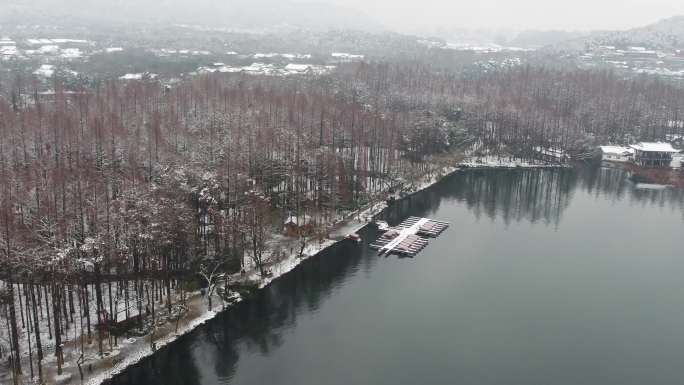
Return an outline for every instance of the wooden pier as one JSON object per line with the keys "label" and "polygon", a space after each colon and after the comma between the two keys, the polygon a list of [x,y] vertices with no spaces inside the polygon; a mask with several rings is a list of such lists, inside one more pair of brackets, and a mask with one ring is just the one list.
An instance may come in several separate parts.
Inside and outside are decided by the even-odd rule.
{"label": "wooden pier", "polygon": [[426,218],[414,217],[410,217],[397,226],[390,229],[377,240],[369,246],[378,250],[378,255],[388,254],[392,253],[409,256],[414,256],[424,249],[428,243],[427,237],[435,238],[448,228],[449,223]]}

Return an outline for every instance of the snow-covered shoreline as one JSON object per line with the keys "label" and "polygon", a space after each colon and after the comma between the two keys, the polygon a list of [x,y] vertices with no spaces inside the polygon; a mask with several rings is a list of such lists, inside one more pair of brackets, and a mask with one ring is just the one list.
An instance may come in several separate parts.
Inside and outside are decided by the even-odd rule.
{"label": "snow-covered shoreline", "polygon": [[[430,177],[413,187],[400,199],[404,199],[425,190],[457,172],[475,168],[480,169],[491,169],[504,168],[508,169],[523,168],[557,168],[565,166],[554,165],[509,163],[475,162],[471,161],[461,162],[454,166],[444,167]],[[277,279],[293,270],[305,260],[316,256],[330,247],[344,240],[327,239],[323,242],[306,246],[301,257],[297,254],[293,254],[269,267],[273,275],[259,279],[259,289],[263,289]],[[85,381],[85,385],[99,385],[106,381],[123,372],[128,368],[151,356],[155,353],[149,346],[145,346],[124,358],[115,364],[113,368],[96,374]],[[218,311],[208,310],[179,328],[178,332],[169,334],[155,341],[157,349],[165,347],[184,335],[189,333],[213,319],[224,311],[229,311],[235,303],[241,302],[243,298],[239,298],[232,304],[226,305]],[[336,231],[337,235],[357,232],[370,223],[370,219],[385,210],[388,206],[383,202],[377,202],[349,216]],[[256,276],[256,272],[251,273]]]}
{"label": "snow-covered shoreline", "polygon": [[522,168],[526,169],[535,168],[568,168],[572,166],[565,164],[551,164],[541,161],[524,161],[512,160],[494,156],[485,156],[481,157],[471,158],[459,163],[459,166],[463,168],[476,168],[499,169],[503,169]]}
{"label": "snow-covered shoreline", "polygon": [[[155,353],[150,347],[142,350],[138,350],[135,354],[130,354],[116,364],[113,368],[106,372],[98,373],[91,377],[85,381],[85,385],[98,385],[108,380],[121,373],[129,367],[135,365],[145,358],[149,357]],[[220,312],[212,311],[207,311],[184,326],[180,328],[178,332],[163,337],[156,341],[157,349],[161,348],[175,341],[180,337],[192,331],[201,325],[214,318]]]}
{"label": "snow-covered shoreline", "polygon": [[[342,240],[329,239],[321,243],[306,246],[301,258],[298,254],[292,255],[269,267],[273,275],[259,279],[259,289],[264,289],[275,280],[291,271],[304,261],[315,256]],[[113,367],[105,372],[98,373],[83,383],[87,385],[99,385],[124,371],[131,366],[136,365],[144,359],[152,356],[155,352],[146,344],[143,348],[127,356]],[[190,333],[198,327],[213,319],[224,311],[229,311],[234,304],[241,302],[243,298],[239,298],[232,304],[228,304],[218,310],[208,310],[178,329],[178,332],[167,335],[155,341],[157,349],[163,348],[184,335]],[[376,215],[388,206],[382,204],[376,204],[356,214],[363,217]],[[350,232],[355,232],[368,225],[368,221],[361,223],[346,229]]]}

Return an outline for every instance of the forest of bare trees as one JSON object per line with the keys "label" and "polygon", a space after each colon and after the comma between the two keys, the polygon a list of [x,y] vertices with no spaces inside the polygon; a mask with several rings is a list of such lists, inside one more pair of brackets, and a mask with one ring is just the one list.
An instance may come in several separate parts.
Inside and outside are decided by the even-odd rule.
{"label": "forest of bare trees", "polygon": [[145,317],[154,317],[156,306],[172,313],[174,305],[205,280],[211,291],[215,274],[240,272],[247,258],[262,272],[268,234],[281,232],[284,217],[309,215],[314,219],[317,237],[325,237],[325,228],[344,214],[382,198],[387,191],[433,167],[434,157],[460,153],[532,158],[534,146],[555,146],[572,153],[587,152],[599,143],[620,143],[633,139],[663,139],[668,134],[683,132],[684,89],[651,77],[624,79],[608,71],[565,71],[526,66],[471,76],[437,70],[423,64],[359,64],[344,65],[330,75],[286,77],[248,76],[239,74],[199,76],[170,87],[154,81],[104,82],[90,86],[67,88],[54,78],[48,86],[21,77],[1,88],[0,105],[0,316],[8,339],[0,341],[0,357],[11,362],[14,371],[41,378],[47,355],[61,372],[63,340],[99,344],[99,352],[117,342],[113,327],[129,321],[141,326]]}

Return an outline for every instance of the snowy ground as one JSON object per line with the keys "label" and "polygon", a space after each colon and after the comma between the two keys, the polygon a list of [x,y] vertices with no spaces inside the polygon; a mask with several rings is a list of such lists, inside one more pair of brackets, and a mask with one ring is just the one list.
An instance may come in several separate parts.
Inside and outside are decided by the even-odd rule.
{"label": "snowy ground", "polygon": [[[24,373],[29,375],[30,369],[27,361],[29,357],[28,340],[29,334],[31,339],[33,358],[36,358],[35,334],[33,330],[34,322],[27,312],[25,285],[15,285],[14,294],[15,300],[17,323],[19,331],[19,342],[21,349]],[[46,296],[43,287],[38,287],[36,291],[37,309],[41,343],[44,354],[44,364],[54,365],[54,356],[55,346],[54,329],[51,325],[53,318],[53,309],[52,296]],[[69,315],[74,321],[63,324],[66,328],[62,337],[62,344],[66,347],[80,344],[81,330],[78,315],[84,313],[78,295],[79,287],[72,287],[75,313]],[[124,319],[128,310],[128,317],[133,317],[138,314],[137,301],[137,295],[131,282],[128,289],[128,309],[123,299],[123,290],[117,298],[116,291],[116,284],[112,285],[115,301],[113,305],[118,319]],[[97,321],[97,309],[94,285],[89,285],[89,313],[91,324]],[[0,344],[5,354],[9,348],[9,333],[7,328],[0,328]],[[11,380],[8,373],[0,370],[0,385]],[[106,283],[101,285],[103,293],[108,293],[108,287]],[[105,297],[105,308],[109,310],[109,302]],[[93,329],[92,334],[94,340],[97,333]],[[6,282],[0,282],[0,287],[5,286]],[[84,324],[87,318],[83,315]],[[40,289],[40,296],[37,295]]]}
{"label": "snowy ground", "polygon": [[458,165],[463,167],[474,168],[553,168],[564,167],[563,165],[551,164],[537,160],[532,160],[522,161],[518,159],[514,159],[507,157],[501,157],[489,155],[490,156],[476,157],[469,157]]}
{"label": "snowy ground", "polygon": [[[154,353],[149,341],[149,336],[141,338],[128,340],[123,342],[126,351],[121,350],[118,356],[124,358],[117,360],[111,360],[112,368],[105,365],[95,370],[94,373],[86,376],[86,385],[97,385],[121,372],[129,366]],[[174,326],[170,324],[164,325],[167,330],[161,330],[156,333],[165,333],[155,341],[156,347],[158,349],[174,341],[179,337],[191,331],[215,317],[218,313],[214,310],[208,310],[205,298],[196,293],[189,302],[189,306],[190,310],[188,319],[183,320],[182,324],[179,324],[178,331],[170,330]],[[74,383],[80,379],[78,370],[72,370],[71,380],[64,383]],[[219,306],[214,309],[220,309]]]}

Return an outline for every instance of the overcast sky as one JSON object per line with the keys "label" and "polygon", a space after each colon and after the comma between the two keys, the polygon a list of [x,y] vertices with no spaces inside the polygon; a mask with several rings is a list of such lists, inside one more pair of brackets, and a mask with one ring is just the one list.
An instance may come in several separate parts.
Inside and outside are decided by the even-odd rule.
{"label": "overcast sky", "polygon": [[392,29],[409,31],[416,27],[428,28],[437,26],[475,28],[551,29],[589,30],[594,29],[626,29],[645,25],[664,18],[684,14],[684,0],[448,0],[306,0],[333,3],[362,10]]}

